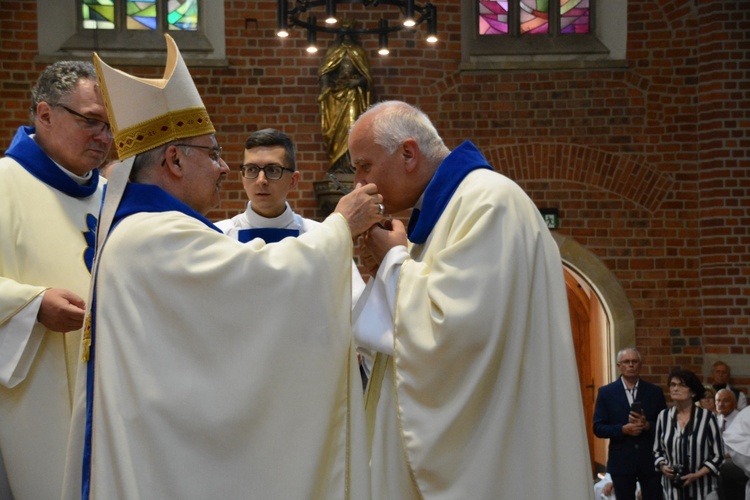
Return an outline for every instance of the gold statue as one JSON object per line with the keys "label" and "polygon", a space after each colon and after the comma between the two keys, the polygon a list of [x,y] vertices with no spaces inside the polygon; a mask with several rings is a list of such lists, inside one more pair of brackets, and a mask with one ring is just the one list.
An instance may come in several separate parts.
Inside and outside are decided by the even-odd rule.
{"label": "gold statue", "polygon": [[320,104],[322,133],[330,161],[329,172],[352,172],[348,151],[348,134],[351,126],[360,114],[370,106],[370,89],[372,82],[368,59],[363,49],[353,41],[350,33],[342,33],[336,37],[337,44],[328,49],[319,69],[319,81],[322,89],[318,99]]}

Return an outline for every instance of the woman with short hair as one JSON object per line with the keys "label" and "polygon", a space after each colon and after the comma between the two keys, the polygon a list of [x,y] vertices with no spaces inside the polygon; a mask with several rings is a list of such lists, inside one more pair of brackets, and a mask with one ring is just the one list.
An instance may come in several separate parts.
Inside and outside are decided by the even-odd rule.
{"label": "woman with short hair", "polygon": [[713,413],[694,404],[704,396],[705,390],[698,378],[693,372],[686,370],[676,370],[669,375],[669,393],[674,405],[660,413],[657,419],[654,451],[656,468],[663,473],[662,482],[665,500],[707,500],[716,495],[718,471],[724,456],[723,446],[717,420]]}

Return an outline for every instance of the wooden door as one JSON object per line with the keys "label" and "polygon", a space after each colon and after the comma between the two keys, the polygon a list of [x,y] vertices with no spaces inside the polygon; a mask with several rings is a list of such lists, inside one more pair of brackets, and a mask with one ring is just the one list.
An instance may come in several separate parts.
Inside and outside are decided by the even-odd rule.
{"label": "wooden door", "polygon": [[584,416],[592,470],[592,475],[595,471],[594,448],[595,445],[592,425],[595,400],[595,385],[592,367],[591,336],[591,300],[586,292],[579,284],[573,275],[566,268],[565,273],[566,287],[572,331],[577,363],[580,387],[583,402]]}

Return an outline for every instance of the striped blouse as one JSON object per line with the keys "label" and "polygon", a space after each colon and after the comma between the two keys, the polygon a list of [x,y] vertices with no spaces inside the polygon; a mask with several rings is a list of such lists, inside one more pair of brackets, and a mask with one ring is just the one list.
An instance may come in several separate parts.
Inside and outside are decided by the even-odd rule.
{"label": "striped blouse", "polygon": [[719,467],[724,457],[723,445],[717,420],[714,414],[705,409],[694,406],[690,422],[681,430],[676,422],[676,408],[672,407],[661,411],[657,418],[655,440],[654,444],[655,466],[658,469],[663,461],[670,465],[679,464],[683,466],[684,474],[696,472],[704,466],[708,467],[712,473],[701,477],[682,491],[688,495],[680,498],[678,489],[672,487],[670,480],[666,476],[662,476],[662,482],[665,498],[669,500],[679,500],[683,498],[689,498],[693,500],[702,500],[711,492],[717,488],[717,479]]}

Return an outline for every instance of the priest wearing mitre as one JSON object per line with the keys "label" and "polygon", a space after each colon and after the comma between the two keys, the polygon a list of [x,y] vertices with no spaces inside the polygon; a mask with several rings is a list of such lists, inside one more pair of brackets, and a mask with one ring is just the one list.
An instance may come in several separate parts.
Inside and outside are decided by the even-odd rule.
{"label": "priest wearing mitre", "polygon": [[349,499],[370,491],[361,389],[350,324],[352,238],[379,220],[378,205],[382,200],[374,185],[363,186],[342,198],[334,213],[313,231],[269,245],[259,238],[245,245],[223,235],[204,215],[218,203],[221,184],[228,172],[209,117],[175,42],[167,35],[167,63],[163,79],[137,78],[112,68],[94,56],[121,165],[112,174],[102,210],[87,321],[82,348],[63,498],[78,499]]}

